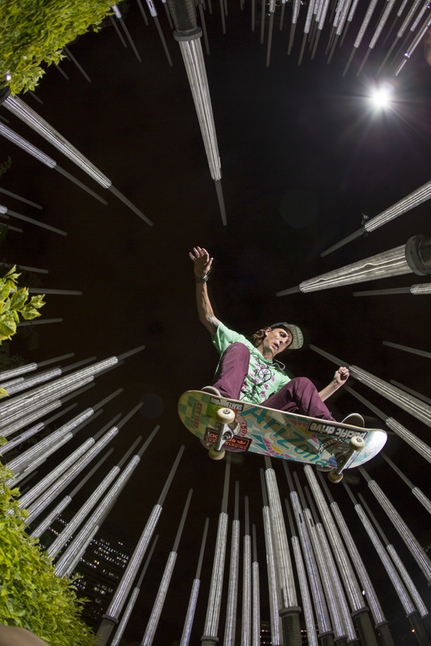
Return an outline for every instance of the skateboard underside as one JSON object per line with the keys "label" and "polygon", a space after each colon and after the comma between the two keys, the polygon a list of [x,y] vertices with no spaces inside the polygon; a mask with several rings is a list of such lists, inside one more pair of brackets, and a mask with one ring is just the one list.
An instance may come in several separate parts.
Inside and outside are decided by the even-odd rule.
{"label": "skateboard underside", "polygon": [[[376,429],[365,429],[334,422],[278,411],[247,403],[218,397],[198,391],[187,391],[180,399],[178,408],[180,417],[185,426],[207,446],[215,443],[221,427],[217,422],[217,411],[223,407],[233,410],[235,414],[236,435],[222,446],[226,450],[236,452],[248,452],[328,467],[335,469],[341,462],[345,462],[343,469],[360,466],[374,457],[384,446],[387,436],[384,430]],[[361,451],[351,451],[351,439],[355,437],[363,438],[365,444]]]}

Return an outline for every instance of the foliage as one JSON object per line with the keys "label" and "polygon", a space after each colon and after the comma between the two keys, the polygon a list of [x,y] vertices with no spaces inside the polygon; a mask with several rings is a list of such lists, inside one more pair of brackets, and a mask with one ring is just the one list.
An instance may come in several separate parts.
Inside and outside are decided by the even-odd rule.
{"label": "foliage", "polygon": [[45,71],[42,65],[58,64],[63,56],[62,49],[92,27],[95,31],[116,1],[112,0],[43,0],[0,0],[0,23],[1,27],[0,52],[0,88],[9,85],[12,95],[34,89]]}
{"label": "foliage", "polygon": [[77,597],[74,586],[70,580],[57,577],[50,558],[40,547],[37,539],[32,539],[25,533],[24,513],[19,507],[15,499],[19,490],[10,490],[4,483],[13,474],[0,464],[0,623],[26,628],[37,635],[51,646],[95,646],[95,637],[89,628],[81,619],[82,602]]}
{"label": "foliage", "polygon": [[17,287],[17,280],[20,274],[16,273],[16,266],[6,273],[4,277],[0,279],[0,345],[3,340],[9,339],[16,333],[16,329],[20,316],[25,320],[31,320],[41,315],[38,311],[45,303],[43,300],[44,295],[32,296],[28,302],[29,295],[28,288],[24,287],[19,289]]}
{"label": "foliage", "polygon": [[0,164],[0,177],[8,171],[6,170],[9,170],[12,164],[12,160],[10,156],[8,156],[7,160],[1,163]]}
{"label": "foliage", "polygon": [[[0,278],[0,344],[5,340],[11,338],[16,332],[17,326],[20,316],[26,320],[31,320],[40,316],[39,309],[45,304],[43,300],[44,295],[33,296],[28,300],[29,295],[28,288],[24,287],[19,289],[17,287],[17,281],[20,274],[16,273],[15,265],[3,278]],[[5,390],[0,388],[0,397],[7,394]]]}

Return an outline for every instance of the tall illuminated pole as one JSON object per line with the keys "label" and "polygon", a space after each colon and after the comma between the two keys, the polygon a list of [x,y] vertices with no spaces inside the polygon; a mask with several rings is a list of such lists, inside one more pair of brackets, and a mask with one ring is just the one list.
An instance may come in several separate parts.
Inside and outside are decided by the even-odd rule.
{"label": "tall illuminated pole", "polygon": [[[1,204],[0,209],[0,215],[7,218],[11,217],[28,222],[34,225],[39,227],[64,236],[68,234],[64,231],[56,228],[34,219],[11,210]],[[0,133],[1,131],[1,123],[0,125]]]}
{"label": "tall illuminated pole", "polygon": [[252,582],[252,564],[251,541],[249,517],[249,500],[246,495],[244,513],[245,517],[244,526],[243,549],[243,574],[242,597],[242,612],[241,635],[241,639],[240,643],[244,646],[250,646],[251,642],[252,628],[251,620]]}
{"label": "tall illuminated pole", "polygon": [[270,458],[265,457],[265,477],[270,508],[275,551],[275,559],[277,564],[279,584],[281,595],[281,602],[280,615],[282,622],[283,635],[285,640],[289,643],[288,635],[297,640],[300,638],[300,627],[299,616],[301,609],[298,604],[295,582],[286,529],[278,487],[275,472],[271,466]]}
{"label": "tall illuminated pole", "polygon": [[307,293],[383,278],[412,273],[423,275],[431,274],[431,239],[421,235],[416,235],[409,239],[406,244],[387,251],[304,281],[299,286],[277,292],[277,297],[299,292]]}
{"label": "tall illuminated pole", "polygon": [[[386,549],[391,558],[403,581],[422,620],[429,621],[430,617],[429,612],[424,602],[420,593],[412,579],[410,574],[394,545],[389,540],[386,536],[377,520],[365,501],[362,495],[358,492],[358,497],[386,547]],[[422,628],[422,634],[426,640],[423,643],[430,643],[428,637],[424,628]]]}
{"label": "tall illuminated pole", "polygon": [[128,600],[126,607],[119,623],[118,627],[112,640],[110,646],[119,646],[124,632],[126,628],[132,612],[134,608],[139,595],[141,586],[156,545],[158,540],[158,535],[156,535],[154,539],[141,573],[139,579]]}
{"label": "tall illuminated pole", "polygon": [[[404,584],[386,550],[366,513],[362,505],[358,503],[348,485],[342,482],[354,506],[355,510],[379,557],[400,601],[405,613],[417,635],[422,634],[421,627],[417,611]],[[425,642],[419,641],[421,645],[429,642]]]}
{"label": "tall illuminated pole", "polygon": [[184,450],[184,444],[179,451],[158,501],[154,506],[149,518],[132,555],[124,572],[121,580],[100,625],[96,635],[96,639],[98,646],[105,646],[109,642],[114,626],[118,623],[119,617],[125,604],[148,547],[150,541],[162,512],[164,502],[171,486]]}
{"label": "tall illuminated pole", "polygon": [[[431,25],[431,20],[427,17],[426,21],[422,26],[419,32],[413,40],[404,56],[402,61],[395,72],[395,76],[398,76],[404,66],[408,61],[411,57],[414,51],[423,39],[428,30]],[[429,3],[424,3],[427,4],[427,8]]]}
{"label": "tall illuminated pole", "polygon": [[393,288],[373,290],[366,290],[358,292],[353,292],[353,296],[357,297],[360,296],[390,295],[406,294],[417,295],[426,295],[431,294],[431,283],[425,283],[423,284],[415,284],[408,287]]}
{"label": "tall illuminated pole", "polygon": [[169,52],[165,38],[159,22],[158,17],[157,11],[153,2],[153,0],[146,0],[150,13],[156,25],[157,30],[161,41],[170,66],[173,66],[172,60]]}
{"label": "tall illuminated pole", "polygon": [[[323,586],[320,578],[317,560],[318,556],[314,554],[312,542],[303,511],[303,506],[305,509],[305,500],[301,505],[299,485],[296,472],[293,474],[297,485],[295,485],[289,470],[287,462],[283,462],[285,472],[290,492],[290,503],[292,511],[298,530],[298,536],[310,587],[310,592],[314,607],[317,627],[319,637],[323,646],[329,646],[333,644],[333,631],[330,620],[327,604],[325,599]],[[310,644],[313,644],[315,629],[310,631]],[[307,604],[307,596],[305,592],[306,601],[302,603]],[[307,620],[308,622],[311,618],[311,612]],[[292,533],[292,537],[297,534]],[[297,541],[292,541],[293,545]]]}
{"label": "tall illuminated pole", "polygon": [[378,0],[371,0],[368,6],[367,12],[360,27],[355,41],[353,47],[351,54],[344,70],[343,75],[344,77],[347,72],[353,59],[355,54],[358,50],[364,36],[365,32],[368,27],[372,17],[377,4]]}
{"label": "tall illuminated pole", "polygon": [[237,614],[239,571],[240,535],[239,504],[239,483],[235,482],[235,493],[234,516],[232,523],[231,538],[230,561],[229,577],[228,594],[224,638],[224,642],[225,646],[234,646],[235,642]]}
{"label": "tall illuminated pole", "polygon": [[431,198],[431,181],[429,181],[390,207],[389,207],[371,219],[366,219],[361,228],[340,241],[321,253],[321,257],[325,256],[347,244],[362,235],[368,234],[414,208],[423,203]]}
{"label": "tall illuminated pole", "polygon": [[316,629],[316,625],[308,583],[306,573],[304,562],[302,555],[299,539],[293,523],[293,515],[288,500],[285,498],[285,505],[291,536],[291,540],[293,553],[301,596],[304,613],[304,618],[307,634],[307,640],[308,646],[318,646],[318,642]]}
{"label": "tall illuminated pole", "polygon": [[80,187],[86,192],[103,204],[107,206],[107,201],[93,191],[79,180],[58,165],[56,161],[42,151],[10,128],[0,122],[0,134],[39,161],[47,167],[55,170]]}
{"label": "tall illuminated pole", "polygon": [[382,642],[382,646],[394,646],[393,639],[387,621],[371,580],[369,574],[361,557],[360,552],[349,529],[342,513],[338,505],[334,500],[325,480],[322,473],[317,472],[321,484],[329,501],[330,507],[336,523],[341,534],[360,581],[373,618],[374,624],[379,633]]}
{"label": "tall illuminated pole", "polygon": [[[201,570],[204,556],[209,524],[209,519],[207,516],[205,523],[201,544],[198,561],[195,577],[193,581],[188,607],[184,623],[183,631],[181,637],[180,646],[188,646],[190,642],[191,632],[193,625],[197,604],[201,581]],[[114,646],[113,642],[110,646]]]}
{"label": "tall illuminated pole", "polygon": [[335,557],[344,587],[357,628],[361,637],[361,641],[369,646],[377,646],[377,641],[371,624],[367,606],[365,605],[362,590],[357,579],[348,554],[327,503],[318,482],[313,468],[309,465],[305,465],[304,471],[316,503],[325,529]]}
{"label": "tall illuminated pole", "polygon": [[[376,76],[378,76],[380,72],[384,67],[392,52],[396,46],[400,41],[411,21],[419,6],[420,6],[421,0],[414,0],[414,2],[409,5],[409,10],[401,25],[389,50],[377,71]],[[406,4],[407,3],[403,2],[397,14],[397,17],[401,17]]]}
{"label": "tall illuminated pole", "polygon": [[381,33],[386,22],[389,17],[389,15],[393,8],[396,0],[388,0],[387,4],[379,21],[372,38],[369,44],[368,49],[359,68],[357,72],[357,77],[360,74],[367,60],[369,55],[374,47]]}
{"label": "tall illuminated pole", "polygon": [[111,180],[98,169],[81,153],[68,141],[39,115],[16,96],[12,97],[3,95],[0,99],[0,103],[18,118],[43,137],[104,188],[109,190],[149,225],[154,225],[143,213],[113,186]]}
{"label": "tall illuminated pole", "polygon": [[386,514],[408,549],[427,580],[428,586],[431,582],[431,561],[430,559],[401,516],[379,485],[376,480],[372,479],[362,465],[358,469],[366,481],[370,490],[373,494],[383,510]]}
{"label": "tall illuminated pole", "polygon": [[210,94],[201,44],[202,31],[197,25],[195,4],[189,0],[169,0],[169,6],[175,27],[174,37],[179,44],[190,86],[197,114],[212,179],[214,179],[223,225],[227,224],[225,208],[221,182],[221,166]]}
{"label": "tall illuminated pole", "polygon": [[152,646],[163,607],[168,591],[178,554],[178,549],[189,507],[193,491],[194,490],[190,489],[188,495],[175,539],[174,544],[167,561],[159,588],[148,622],[143,638],[141,642],[141,646]]}
{"label": "tall illuminated pole", "polygon": [[278,610],[280,603],[280,596],[277,573],[273,535],[271,525],[271,513],[269,505],[263,468],[260,472],[263,503],[262,511],[266,553],[267,571],[269,599],[271,635],[272,645],[278,646],[282,645],[280,616],[278,614]]}
{"label": "tall illuminated pole", "polygon": [[201,642],[202,646],[214,646],[219,640],[217,633],[219,625],[224,572],[227,544],[228,522],[228,515],[227,511],[230,473],[230,459],[228,458],[226,462],[223,492],[221,510],[219,517],[216,542],[208,601],[204,626],[204,634],[201,638]]}
{"label": "tall illuminated pole", "polygon": [[[30,533],[31,537],[37,538],[43,535],[44,533],[58,517],[69,505],[73,500],[74,496],[83,488],[88,481],[104,463],[114,450],[115,449],[111,447],[94,466],[90,469],[69,494],[65,495],[63,499],[58,503]],[[120,414],[117,415],[115,419],[119,418]],[[69,527],[69,522],[66,526]]]}
{"label": "tall illuminated pole", "polygon": [[387,427],[396,434],[420,455],[431,464],[431,447],[419,438],[407,428],[402,425],[395,419],[386,414],[365,398],[350,387],[347,384],[344,389],[351,394],[366,406],[376,415],[383,420]]}
{"label": "tall illuminated pole", "polygon": [[[349,365],[350,375],[359,381],[407,412],[431,428],[431,406],[415,397],[407,393],[403,390],[383,380],[355,365]],[[331,354],[323,350],[312,344],[308,347],[338,365],[348,365],[348,364]],[[345,388],[350,391],[349,387],[346,384]]]}
{"label": "tall illuminated pole", "polygon": [[[116,466],[114,466],[98,485],[80,508],[74,515],[63,530],[59,533],[53,543],[48,547],[47,552],[51,558],[56,557],[66,545],[69,540],[78,529],[92,509],[99,501],[105,492],[120,472],[124,463],[128,460],[131,454],[140,442],[142,438],[140,435],[125,455],[121,459]],[[81,486],[81,481],[70,495],[72,499],[74,494]],[[116,419],[113,419],[110,424],[115,424]],[[95,469],[97,465],[90,472],[90,473]],[[119,413],[118,417],[122,416]],[[110,454],[107,451],[106,455]]]}
{"label": "tall illuminated pole", "polygon": [[431,513],[431,500],[416,486],[412,483],[402,471],[402,470],[398,468],[390,458],[382,452],[381,455],[386,462],[399,477],[404,481],[406,485],[410,488],[411,492],[423,506],[430,515]]}

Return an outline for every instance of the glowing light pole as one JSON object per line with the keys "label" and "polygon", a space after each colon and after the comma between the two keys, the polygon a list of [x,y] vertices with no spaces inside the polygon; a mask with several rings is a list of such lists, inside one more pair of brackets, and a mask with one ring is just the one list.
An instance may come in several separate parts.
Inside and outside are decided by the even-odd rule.
{"label": "glowing light pole", "polygon": [[[48,141],[61,152],[104,188],[109,190],[150,226],[154,225],[143,213],[113,186],[111,180],[99,170],[81,153],[68,141],[40,116],[20,99],[16,96],[7,96],[6,98],[0,97],[0,101],[2,105]],[[51,167],[53,167],[51,159]]]}
{"label": "glowing light pole", "polygon": [[193,491],[190,488],[186,502],[183,509],[183,513],[179,524],[173,547],[169,555],[158,591],[148,622],[145,633],[141,642],[141,646],[151,646],[154,640],[154,638],[166,598],[178,554],[178,549],[189,507]]}
{"label": "glowing light pole", "polygon": [[344,546],[342,539],[316,477],[314,470],[309,464],[303,468],[308,481],[321,517],[323,525],[329,538],[345,589],[356,625],[362,641],[369,646],[377,646],[377,641],[371,624],[367,606],[365,605],[361,587],[357,579],[347,551]]}
{"label": "glowing light pole", "polygon": [[213,562],[213,566],[204,627],[204,634],[201,638],[201,642],[202,646],[214,646],[219,640],[217,635],[220,617],[220,612],[227,542],[228,522],[228,513],[227,513],[230,472],[230,460],[227,458],[226,463],[221,511],[219,516],[215,552]]}
{"label": "glowing light pole", "polygon": [[361,236],[372,232],[376,229],[384,225],[403,214],[411,210],[431,198],[431,180],[390,207],[371,219],[366,219],[363,223],[362,227],[342,240],[321,253],[321,257],[323,257]]}
{"label": "glowing light pole", "polygon": [[235,494],[234,515],[232,523],[231,538],[231,547],[229,577],[228,596],[227,603],[224,642],[225,646],[233,646],[235,642],[236,626],[237,617],[239,562],[240,538],[239,501],[239,483],[235,482]]}
{"label": "glowing light pole", "polygon": [[275,554],[278,571],[279,584],[281,595],[281,602],[280,615],[282,622],[283,635],[286,642],[289,643],[289,635],[299,640],[300,638],[300,629],[299,616],[301,609],[298,604],[295,582],[286,529],[283,514],[280,496],[275,473],[271,466],[270,458],[265,457],[265,477],[271,514],[272,526],[274,537]]}
{"label": "glowing light pole", "polygon": [[356,52],[361,44],[364,34],[369,24],[377,4],[377,0],[371,0],[369,5],[365,16],[360,28],[356,39],[350,56],[343,73],[343,78],[347,72]]}
{"label": "glowing light pole", "polygon": [[269,595],[271,637],[272,643],[276,646],[281,645],[281,624],[278,612],[280,601],[279,587],[277,577],[277,569],[275,559],[275,552],[273,535],[271,527],[271,511],[269,505],[264,473],[262,468],[260,472],[263,503],[262,511],[263,519],[266,554]]}
{"label": "glowing light pole", "polygon": [[156,535],[153,542],[143,567],[136,586],[133,590],[119,624],[110,646],[119,646],[120,642],[133,610],[139,595],[141,586],[156,545],[158,540],[158,535]]}
{"label": "glowing light pole", "polygon": [[[317,560],[318,556],[314,554],[312,541],[303,512],[303,507],[305,508],[305,500],[302,505],[299,494],[302,494],[296,473],[293,474],[296,483],[296,487],[291,475],[287,463],[283,462],[285,472],[290,492],[290,503],[293,515],[295,519],[298,530],[298,536],[304,559],[305,566],[309,581],[311,597],[314,605],[318,633],[323,645],[333,643],[333,631],[331,624],[327,605],[322,584],[319,573]],[[315,628],[310,626],[310,646],[314,641]],[[309,618],[307,621],[311,621],[311,612]],[[303,600],[304,606],[307,602]]]}
{"label": "glowing light pole", "polygon": [[299,286],[277,292],[276,296],[282,296],[300,291],[304,293],[332,288],[386,277],[412,273],[423,275],[431,274],[431,239],[420,234],[409,239],[406,244],[379,254],[326,273],[314,278],[303,281]]}
{"label": "glowing light pole", "polygon": [[133,582],[141,565],[143,559],[156,526],[162,512],[164,502],[171,486],[184,450],[184,444],[179,451],[158,501],[154,507],[133,553],[124,572],[120,582],[99,628],[96,636],[99,646],[104,646],[109,642],[112,631],[118,620],[127,598],[132,588]]}
{"label": "glowing light pole", "polygon": [[165,38],[158,19],[158,15],[156,9],[154,5],[153,0],[146,0],[150,13],[156,25],[157,30],[170,66],[173,66],[172,60],[167,46]]}
{"label": "glowing light pole", "polygon": [[72,175],[58,165],[56,161],[47,155],[42,151],[8,127],[0,123],[0,134],[6,138],[42,163],[47,167],[55,170],[77,185],[96,199],[105,205],[108,203],[101,197]]}
{"label": "glowing light pole", "polygon": [[[360,555],[360,551],[357,546],[338,505],[333,498],[322,473],[317,472],[321,484],[329,501],[330,507],[336,523],[342,536],[359,578],[371,611],[375,627],[379,632],[383,646],[395,646],[388,626],[388,622],[384,614],[367,570]],[[363,644],[368,644],[366,637]]]}
{"label": "glowing light pole", "polygon": [[194,3],[188,3],[183,0],[169,0],[169,6],[175,27],[174,37],[179,44],[190,86],[196,110],[210,170],[211,176],[215,184],[223,225],[227,224],[225,208],[221,182],[221,168],[219,152],[209,89],[201,43],[202,30],[196,24],[196,13]]}
{"label": "glowing light pole", "polygon": [[410,286],[410,287],[392,288],[376,290],[369,290],[357,292],[353,292],[353,296],[366,296],[400,294],[423,295],[431,294],[431,283],[426,283],[424,284],[415,284]]}
{"label": "glowing light pole", "polygon": [[[201,544],[196,572],[193,582],[187,611],[180,643],[180,646],[188,646],[190,641],[191,632],[194,620],[199,593],[201,581],[200,579],[203,560],[204,556],[209,524],[209,519],[207,516],[205,523]],[[114,646],[114,642],[110,645]]]}
{"label": "glowing light pole", "polygon": [[[344,482],[343,484],[354,506],[355,510],[379,557],[393,586],[406,615],[410,622],[416,634],[422,634],[419,618],[416,609],[404,584],[397,572],[370,520],[364,510],[361,504],[359,504],[348,486]],[[427,642],[419,642],[424,644]]]}
{"label": "glowing light pole", "polygon": [[[398,76],[404,66],[411,57],[414,51],[424,37],[428,30],[431,24],[431,19],[427,19],[414,39],[406,52],[402,61],[395,72],[395,75]],[[427,6],[428,8],[428,3],[425,3]]]}
{"label": "glowing light pole", "polygon": [[361,465],[358,469],[367,482],[369,488],[398,533],[426,578],[428,585],[431,581],[431,561],[418,541],[399,513],[389,499],[375,480],[371,478],[365,469]]}
{"label": "glowing light pole", "polygon": [[[13,218],[19,219],[39,227],[64,236],[68,234],[64,231],[34,219],[11,210],[4,206],[0,206],[0,216],[8,217],[9,216]],[[1,131],[1,123],[0,125],[0,133]]]}

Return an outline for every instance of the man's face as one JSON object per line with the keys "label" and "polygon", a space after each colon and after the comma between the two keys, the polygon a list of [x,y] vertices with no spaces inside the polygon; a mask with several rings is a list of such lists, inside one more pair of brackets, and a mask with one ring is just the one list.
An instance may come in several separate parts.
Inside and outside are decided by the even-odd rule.
{"label": "man's face", "polygon": [[282,352],[293,342],[292,334],[287,330],[283,328],[274,328],[276,329],[266,328],[266,334],[259,348],[262,354],[267,358],[272,358],[281,352]]}

